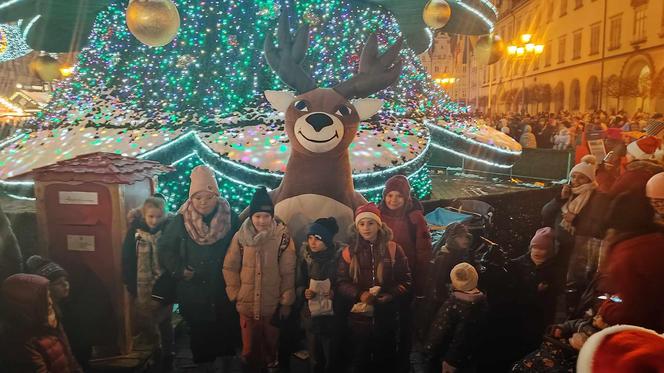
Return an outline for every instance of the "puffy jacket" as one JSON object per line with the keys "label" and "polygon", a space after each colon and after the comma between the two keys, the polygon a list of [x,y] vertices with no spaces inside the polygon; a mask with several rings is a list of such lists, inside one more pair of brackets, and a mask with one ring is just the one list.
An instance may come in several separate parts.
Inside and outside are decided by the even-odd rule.
{"label": "puffy jacket", "polygon": [[614,196],[624,192],[630,192],[645,193],[645,186],[650,178],[656,174],[664,171],[664,167],[654,161],[642,160],[635,160],[625,165],[625,171],[618,177],[609,190],[608,194]]}
{"label": "puffy jacket", "polygon": [[67,338],[60,325],[54,328],[48,325],[48,289],[49,281],[45,278],[40,276],[23,274],[18,274],[9,277],[3,284],[2,288],[7,307],[10,322],[1,343],[0,350],[8,372],[25,373],[29,372],[50,373],[74,373],[82,371],[72,354]]}
{"label": "puffy jacket", "polygon": [[295,288],[296,254],[294,244],[284,223],[276,219],[268,232],[258,233],[251,222],[251,218],[247,218],[232,239],[229,250],[223,265],[223,275],[226,282],[226,291],[230,300],[235,301],[237,310],[241,315],[255,319],[270,318],[275,312],[279,304],[286,306],[292,305],[295,300]]}
{"label": "puffy jacket", "polygon": [[[381,291],[392,295],[395,300],[405,295],[410,291],[412,284],[411,274],[407,259],[403,250],[399,245],[391,241],[392,233],[384,222],[375,245],[361,238],[353,226],[351,231],[357,242],[351,242],[342,252],[342,257],[338,262],[337,281],[338,285],[337,289],[339,294],[352,304],[359,301],[361,294],[374,286],[381,286]],[[351,272],[351,261],[356,258],[359,264],[359,272],[356,279]],[[392,259],[388,245],[394,245],[394,256]],[[379,272],[379,263],[383,263],[382,277]]]}
{"label": "puffy jacket", "polygon": [[417,200],[413,200],[412,206],[403,212],[394,213],[382,201],[380,205],[381,214],[383,221],[393,232],[393,241],[401,246],[407,258],[412,276],[414,293],[418,296],[424,296],[426,291],[429,266],[432,256],[432,241],[428,226],[425,220],[421,205]]}

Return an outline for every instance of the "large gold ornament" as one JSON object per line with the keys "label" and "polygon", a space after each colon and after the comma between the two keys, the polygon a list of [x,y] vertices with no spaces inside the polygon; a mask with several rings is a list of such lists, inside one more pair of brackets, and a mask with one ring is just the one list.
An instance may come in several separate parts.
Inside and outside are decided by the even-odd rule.
{"label": "large gold ornament", "polygon": [[429,1],[424,8],[423,13],[423,19],[426,25],[433,29],[439,29],[445,26],[449,20],[451,16],[451,9],[448,3],[444,0],[429,0]]}
{"label": "large gold ornament", "polygon": [[32,60],[29,65],[30,71],[34,74],[40,79],[45,82],[50,82],[54,80],[62,78],[60,70],[60,65],[58,61],[54,58],[48,55],[40,55]]}
{"label": "large gold ornament", "polygon": [[126,12],[126,22],[129,29],[134,36],[140,41],[148,46],[157,47],[163,46],[171,42],[177,34],[180,26],[180,18],[179,13],[174,3],[170,0],[133,0],[129,5]]}
{"label": "large gold ornament", "polygon": [[484,35],[480,37],[475,46],[475,53],[478,65],[490,65],[499,61],[503,56],[505,52],[505,44],[499,36],[495,35]]}

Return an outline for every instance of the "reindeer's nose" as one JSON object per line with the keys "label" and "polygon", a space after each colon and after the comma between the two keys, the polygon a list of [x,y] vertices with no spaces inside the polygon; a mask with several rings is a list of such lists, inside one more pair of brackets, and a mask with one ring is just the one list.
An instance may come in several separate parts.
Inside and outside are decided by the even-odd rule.
{"label": "reindeer's nose", "polygon": [[317,132],[319,132],[324,128],[333,124],[332,119],[328,115],[321,113],[315,113],[310,115],[306,118],[306,122],[312,126]]}

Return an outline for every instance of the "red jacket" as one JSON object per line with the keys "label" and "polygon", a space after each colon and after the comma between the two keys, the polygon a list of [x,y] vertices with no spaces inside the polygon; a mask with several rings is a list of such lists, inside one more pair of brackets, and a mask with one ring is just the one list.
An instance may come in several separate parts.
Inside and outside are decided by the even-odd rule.
{"label": "red jacket", "polygon": [[624,192],[634,192],[645,193],[645,185],[652,176],[660,172],[664,171],[663,167],[653,161],[641,160],[635,160],[625,165],[625,170],[615,181],[609,190],[608,194],[614,196]]}
{"label": "red jacket", "polygon": [[432,241],[429,230],[419,203],[415,201],[417,205],[408,212],[393,213],[383,202],[380,206],[382,220],[393,232],[393,240],[401,246],[408,260],[413,280],[413,289],[416,296],[423,296],[426,292],[426,282],[428,277],[427,273],[432,256]]}
{"label": "red jacket", "polygon": [[655,330],[659,333],[664,332],[664,262],[664,234],[658,232],[638,236],[621,241],[615,244],[610,250],[606,265],[606,282],[610,291],[621,298],[622,302],[612,302],[606,305],[603,314],[605,321],[610,324],[627,324],[639,326]]}

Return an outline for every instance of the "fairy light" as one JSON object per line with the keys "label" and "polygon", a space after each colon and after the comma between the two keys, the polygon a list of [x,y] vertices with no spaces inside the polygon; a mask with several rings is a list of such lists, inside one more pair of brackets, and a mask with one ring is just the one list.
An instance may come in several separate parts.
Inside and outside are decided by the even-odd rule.
{"label": "fairy light", "polygon": [[508,165],[497,163],[484,159],[475,157],[471,155],[459,152],[453,149],[446,147],[433,143],[432,146],[437,149],[439,149],[460,157],[491,166],[501,168],[512,168],[512,165]]}
{"label": "fairy light", "polygon": [[0,63],[16,59],[26,55],[32,51],[26,43],[21,34],[20,26],[16,24],[0,24],[0,42],[3,46],[0,55]]}
{"label": "fairy light", "polygon": [[30,30],[35,23],[36,23],[39,18],[41,18],[41,15],[37,15],[30,20],[23,31],[22,35],[23,39],[27,39],[28,33],[29,35]]}
{"label": "fairy light", "polygon": [[458,4],[477,16],[480,19],[488,26],[489,30],[489,32],[492,32],[494,28],[494,23],[481,12],[478,10],[460,0],[458,0]]}

